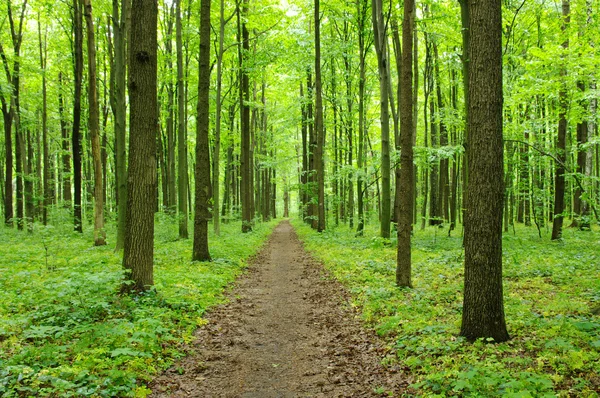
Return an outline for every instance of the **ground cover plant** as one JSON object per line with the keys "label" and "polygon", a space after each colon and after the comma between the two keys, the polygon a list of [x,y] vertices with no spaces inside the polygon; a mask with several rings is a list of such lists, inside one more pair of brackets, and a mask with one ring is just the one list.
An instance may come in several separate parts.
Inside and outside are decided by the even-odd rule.
{"label": "ground cover plant", "polygon": [[600,236],[598,231],[564,230],[564,241],[552,242],[538,237],[534,228],[516,227],[515,231],[504,235],[503,244],[505,310],[511,341],[495,345],[481,340],[471,344],[458,337],[460,327],[462,304],[463,258],[460,231],[448,238],[445,230],[434,228],[415,232],[413,247],[414,289],[399,289],[394,285],[395,259],[395,242],[367,236],[376,236],[375,229],[358,238],[347,227],[332,228],[319,235],[298,220],[295,225],[307,249],[318,257],[333,274],[347,286],[354,298],[354,304],[361,308],[364,318],[378,333],[389,337],[389,354],[383,361],[401,366],[412,379],[412,388],[423,396],[501,396],[515,397],[572,396],[595,397],[600,393],[600,260],[598,251]]}
{"label": "ground cover plant", "polygon": [[243,270],[247,258],[258,250],[272,229],[273,223],[258,225],[253,233],[239,235],[240,224],[236,222],[223,225],[220,238],[211,240],[212,263],[191,262],[191,240],[177,240],[177,224],[170,216],[161,216],[157,223],[155,243],[155,289],[142,295],[122,296],[117,294],[122,277],[121,254],[114,253],[112,246],[91,247],[91,230],[82,235],[72,232],[68,222],[57,228],[37,226],[32,234],[0,227],[0,396],[77,396],[145,396],[150,392],[144,384],[183,354],[184,343],[189,342],[195,329],[204,322],[202,316],[206,309],[222,301],[224,288]]}

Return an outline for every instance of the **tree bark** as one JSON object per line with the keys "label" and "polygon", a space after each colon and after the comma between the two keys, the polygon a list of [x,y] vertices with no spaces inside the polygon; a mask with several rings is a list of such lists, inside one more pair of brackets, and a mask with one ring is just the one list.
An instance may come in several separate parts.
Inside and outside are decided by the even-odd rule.
{"label": "tree bark", "polygon": [[0,57],[2,58],[7,80],[12,86],[13,91],[10,100],[10,104],[6,104],[3,99],[2,106],[5,134],[6,159],[5,200],[5,223],[11,226],[14,213],[12,199],[12,136],[11,127],[14,126],[15,130],[15,162],[17,186],[16,192],[17,208],[17,224],[19,229],[23,229],[23,168],[26,163],[24,155],[23,134],[21,130],[20,119],[20,52],[23,35],[22,36],[26,7],[27,9],[27,0],[23,1],[17,25],[13,17],[12,8],[12,2],[9,0],[6,3],[12,43],[14,59],[11,72],[8,60],[4,52],[2,45],[0,43]]}
{"label": "tree bark", "polygon": [[104,229],[104,218],[103,177],[99,128],[99,109],[96,78],[96,47],[91,0],[83,0],[84,12],[86,21],[87,33],[88,75],[88,97],[89,115],[88,126],[90,134],[92,150],[94,177],[94,245],[99,246],[106,245],[106,233]]}
{"label": "tree bark", "polygon": [[59,72],[58,78],[59,82],[58,97],[58,108],[60,120],[61,136],[61,145],[62,153],[61,158],[62,170],[62,199],[66,208],[70,208],[72,199],[71,184],[71,155],[68,125],[65,113],[65,104],[62,92],[63,92],[63,83],[62,72]]}
{"label": "tree bark", "polygon": [[238,47],[238,56],[240,72],[240,119],[241,141],[241,162],[240,166],[241,176],[242,233],[251,232],[253,225],[251,180],[252,176],[252,169],[250,151],[250,111],[249,104],[250,100],[249,81],[249,74],[245,60],[245,56],[249,51],[249,33],[247,29],[245,19],[248,12],[248,0],[242,0],[241,7],[241,11],[238,7],[238,33],[240,40],[240,44]]}
{"label": "tree bark", "polygon": [[82,212],[82,166],[81,127],[81,97],[83,74],[83,39],[82,12],[80,0],[73,0],[74,14],[73,12],[74,48],[75,53],[74,68],[74,83],[75,87],[74,92],[72,137],[74,194],[74,230],[80,233],[83,233]]}
{"label": "tree bark", "polygon": [[[560,74],[562,79],[561,86],[559,93],[559,117],[558,132],[556,148],[558,162],[555,163],[555,196],[554,194],[553,224],[551,240],[558,240],[562,238],[563,217],[565,193],[565,176],[566,148],[567,120],[568,94],[566,84],[567,71],[565,65],[562,65]],[[562,0],[562,17],[563,21],[561,29],[565,38],[562,46],[565,52],[569,46],[569,40],[566,32],[570,21],[570,5],[569,0]]]}
{"label": "tree bark", "polygon": [[220,0],[219,19],[219,30],[217,60],[217,73],[216,82],[217,86],[216,93],[215,135],[215,145],[213,159],[213,204],[214,202],[213,223],[214,231],[216,236],[220,236],[220,218],[219,214],[220,194],[220,187],[219,183],[220,177],[220,162],[221,140],[222,101],[222,86],[224,45],[225,29],[226,24],[224,15],[225,7],[224,0]]}
{"label": "tree bark", "polygon": [[[178,110],[177,114],[178,148],[178,183],[179,237],[183,239],[188,239],[188,228],[187,175],[188,171],[187,150],[187,125],[185,107],[186,109],[186,93],[184,87],[183,41],[182,32],[181,7],[181,0],[176,0],[176,44],[177,66],[177,98]],[[218,223],[218,200],[214,205],[217,223]],[[215,188],[218,192],[218,177]]]}
{"label": "tree bark", "polygon": [[364,1],[356,0],[357,10],[358,39],[359,43],[359,81],[358,104],[358,144],[357,166],[358,170],[357,177],[357,202],[358,212],[357,235],[362,236],[363,234],[365,222],[364,217],[364,191],[363,187],[364,181],[364,174],[363,170],[365,163],[364,155],[365,151],[364,145],[365,129],[365,95],[366,73],[366,35],[365,28],[367,17],[367,11],[368,3]]}
{"label": "tree bark", "polygon": [[503,179],[503,156],[502,115],[503,94],[502,87],[502,13],[500,0],[468,0],[470,13],[468,23],[470,34],[469,52],[470,58],[468,128],[470,134],[468,144],[469,185],[466,194],[464,243],[465,255],[464,298],[461,335],[470,340],[481,338],[493,338],[495,342],[506,341],[509,337],[505,324],[502,283],[502,213],[504,186]]}
{"label": "tree bark", "polygon": [[113,0],[112,4],[113,10],[114,58],[114,64],[111,68],[113,87],[111,95],[111,104],[114,120],[115,150],[115,170],[117,206],[117,234],[115,251],[121,251],[124,247],[127,204],[127,178],[126,117],[126,41],[129,29],[128,16],[130,12],[130,0],[121,0],[120,13],[119,15],[119,0]]}
{"label": "tree bark", "polygon": [[200,13],[200,41],[198,91],[196,134],[195,197],[194,238],[192,261],[211,261],[208,244],[208,222],[211,218],[210,205],[210,170],[209,147],[209,105],[210,83],[210,0],[201,0]]}
{"label": "tree bark", "polygon": [[414,204],[413,141],[414,126],[413,121],[413,71],[412,67],[413,57],[414,8],[414,0],[405,0],[402,33],[402,73],[401,78],[402,90],[400,124],[400,143],[401,147],[400,162],[400,173],[398,181],[400,193],[399,212],[397,232],[398,246],[397,252],[396,285],[402,287],[412,287],[411,274],[411,238]]}
{"label": "tree bark", "polygon": [[[386,22],[384,18],[382,0],[372,0],[372,14],[374,33],[374,40],[378,61],[378,65],[380,89],[380,111],[381,133],[381,192],[382,190],[381,205],[380,236],[384,238],[390,238],[390,232],[391,209],[390,178],[390,144],[389,121],[389,76],[388,63]],[[412,41],[410,45],[412,49]]]}
{"label": "tree bark", "polygon": [[123,286],[124,292],[145,291],[153,285],[153,261],[154,215],[156,204],[156,187],[157,183],[156,164],[156,141],[158,121],[157,82],[157,19],[158,11],[157,0],[133,0],[131,11],[131,39],[129,49],[129,85],[130,110],[129,161],[126,229],[123,259],[123,266],[127,272]]}
{"label": "tree bark", "polygon": [[315,0],[314,5],[315,35],[315,132],[317,140],[315,155],[315,159],[317,175],[317,189],[318,195],[317,200],[318,224],[317,229],[320,233],[325,230],[325,197],[324,190],[325,186],[324,181],[324,155],[325,135],[323,121],[322,81],[321,78],[321,58],[320,15],[320,0]]}
{"label": "tree bark", "polygon": [[43,168],[42,189],[43,193],[42,212],[42,221],[43,225],[47,225],[48,221],[48,212],[47,208],[51,203],[52,196],[50,186],[50,167],[47,119],[47,84],[46,71],[47,49],[47,31],[42,38],[42,30],[40,18],[38,18],[38,33],[39,45],[40,67],[43,73],[42,78],[42,125],[43,159]]}

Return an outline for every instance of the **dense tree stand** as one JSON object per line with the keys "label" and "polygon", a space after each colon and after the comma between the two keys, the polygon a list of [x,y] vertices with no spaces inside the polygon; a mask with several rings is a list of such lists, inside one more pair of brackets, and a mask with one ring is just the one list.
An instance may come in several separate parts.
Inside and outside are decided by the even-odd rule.
{"label": "dense tree stand", "polygon": [[354,312],[343,305],[348,296],[339,283],[324,277],[322,268],[305,252],[288,222],[284,221],[274,231],[267,245],[260,253],[230,295],[231,302],[213,310],[207,317],[208,324],[197,332],[191,355],[157,378],[151,386],[155,397],[276,397],[309,396],[332,397],[344,396],[377,397],[373,390],[380,385],[387,391],[404,391],[408,386],[401,373],[387,374],[380,364],[383,342],[359,323]]}

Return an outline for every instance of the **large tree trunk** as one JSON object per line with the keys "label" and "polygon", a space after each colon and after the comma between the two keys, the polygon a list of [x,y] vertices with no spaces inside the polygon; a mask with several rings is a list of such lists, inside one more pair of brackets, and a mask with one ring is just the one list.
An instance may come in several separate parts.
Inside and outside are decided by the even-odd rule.
{"label": "large tree trunk", "polygon": [[[178,183],[179,237],[183,239],[188,239],[188,211],[187,192],[188,188],[187,183],[188,176],[187,147],[187,141],[186,104],[186,93],[184,86],[183,42],[182,33],[181,8],[181,0],[176,0],[176,44],[177,66],[177,98],[178,110],[177,114],[178,148]],[[218,200],[214,205],[217,222],[218,224]],[[218,193],[218,177],[215,188]]]}
{"label": "large tree trunk", "polygon": [[210,0],[201,0],[200,29],[200,43],[198,89],[197,116],[196,136],[195,197],[194,239],[192,261],[210,261],[208,242],[208,222],[211,217],[209,206],[211,185],[210,180],[209,137],[209,105],[210,83]]}
{"label": "large tree trunk", "polygon": [[114,118],[115,152],[115,170],[117,206],[117,234],[115,251],[120,251],[124,247],[127,204],[127,158],[126,135],[126,40],[129,28],[128,17],[130,10],[130,0],[121,0],[120,15],[119,11],[119,0],[113,0],[113,17],[112,15],[114,38],[114,64],[111,68],[113,86],[111,96],[111,105]]}
{"label": "large tree trunk", "polygon": [[129,78],[130,120],[128,188],[126,229],[123,259],[123,266],[127,272],[122,291],[144,291],[153,285],[153,261],[154,215],[156,204],[156,186],[157,182],[156,165],[156,141],[158,121],[157,82],[157,22],[158,8],[156,0],[133,0],[131,11],[131,39],[129,49]]}
{"label": "large tree trunk", "polygon": [[497,342],[506,341],[509,337],[505,326],[502,283],[502,213],[504,186],[503,182],[502,91],[502,17],[500,0],[469,0],[469,28],[471,36],[469,47],[470,62],[468,128],[470,135],[468,141],[469,186],[466,193],[465,208],[465,228],[464,235],[465,257],[464,297],[461,335],[470,340],[481,338],[492,338]]}
{"label": "large tree trunk", "polygon": [[398,190],[402,193],[399,199],[399,212],[397,232],[398,245],[397,252],[396,284],[401,287],[411,287],[411,237],[414,206],[413,155],[413,134],[414,130],[413,119],[413,71],[412,67],[413,50],[414,4],[414,0],[405,0],[402,33],[402,73],[401,78],[402,90],[400,123],[400,142],[401,146],[400,163],[400,174],[397,182],[399,185]]}
{"label": "large tree trunk", "polygon": [[238,54],[240,73],[240,119],[241,141],[241,188],[242,222],[242,232],[251,232],[253,224],[252,199],[252,191],[251,187],[252,169],[250,151],[250,111],[249,104],[250,100],[249,79],[249,73],[245,60],[245,56],[249,51],[249,33],[247,29],[245,19],[248,12],[248,0],[243,0],[241,6],[241,10],[238,9],[238,35],[240,39],[240,46],[238,46]]}
{"label": "large tree trunk", "polygon": [[[567,73],[566,66],[562,65],[560,74],[562,78],[561,87],[559,93],[559,115],[558,134],[556,148],[557,156],[557,161],[555,165],[555,190],[553,216],[554,214],[551,240],[557,240],[562,238],[563,217],[565,193],[565,175],[566,149],[567,120],[568,94],[566,84]],[[562,29],[565,38],[562,46],[565,51],[569,46],[569,40],[566,32],[570,19],[570,5],[569,0],[562,0],[562,16],[563,20]]]}
{"label": "large tree trunk", "polygon": [[74,230],[81,233],[83,232],[82,215],[82,158],[81,135],[81,97],[83,73],[83,38],[82,15],[80,0],[73,0],[74,13],[73,14],[74,19],[73,23],[74,27],[74,49],[75,53],[74,76],[74,80],[75,88],[74,92],[73,115],[72,141],[73,161],[74,195]]}
{"label": "large tree trunk", "polygon": [[[386,21],[383,14],[383,6],[381,0],[372,0],[372,14],[374,34],[374,40],[378,61],[378,65],[380,89],[380,111],[381,133],[381,189],[382,193],[381,204],[380,236],[384,238],[390,238],[390,232],[391,209],[390,180],[390,145],[389,122],[389,76],[387,46],[387,40]],[[412,48],[412,41],[410,45]]]}
{"label": "large tree trunk", "polygon": [[103,192],[103,178],[99,128],[99,109],[96,79],[96,49],[91,0],[83,0],[87,31],[88,77],[88,95],[89,117],[88,125],[91,139],[94,177],[94,246],[101,246],[106,244],[106,233],[104,229],[104,218],[103,211],[104,207]]}
{"label": "large tree trunk", "polygon": [[317,140],[315,155],[315,159],[317,175],[317,189],[318,195],[317,200],[318,224],[317,229],[320,233],[325,230],[325,199],[324,190],[325,186],[324,181],[324,157],[325,135],[323,123],[323,110],[322,91],[321,68],[320,17],[320,13],[319,8],[320,4],[320,0],[315,0],[314,7],[315,33],[315,132]]}

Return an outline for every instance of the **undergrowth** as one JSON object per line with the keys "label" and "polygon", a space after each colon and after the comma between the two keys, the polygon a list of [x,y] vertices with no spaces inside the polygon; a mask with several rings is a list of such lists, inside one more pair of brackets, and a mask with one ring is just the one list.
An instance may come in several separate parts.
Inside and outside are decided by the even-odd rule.
{"label": "undergrowth", "polygon": [[551,242],[548,235],[540,240],[534,228],[518,227],[503,238],[505,312],[511,340],[500,344],[490,344],[481,340],[471,344],[458,336],[461,322],[463,275],[463,252],[460,231],[456,231],[449,238],[446,230],[430,227],[424,231],[416,230],[413,239],[413,289],[400,289],[395,286],[395,242],[377,238],[377,230],[367,230],[364,237],[355,237],[354,231],[342,226],[318,234],[297,219],[294,224],[307,249],[319,258],[338,280],[343,282],[352,294],[355,305],[361,308],[365,320],[389,340],[389,355],[383,361],[401,368],[412,381],[411,389],[421,396],[536,397],[573,396],[598,397],[600,390],[600,251],[600,232],[565,229],[563,242]]}
{"label": "undergrowth", "polygon": [[[144,397],[151,391],[145,386],[157,373],[169,367],[184,351],[184,344],[191,341],[193,331],[204,322],[202,316],[206,309],[223,301],[222,291],[246,266],[245,260],[257,251],[273,228],[273,222],[257,226],[254,232],[242,235],[240,223],[223,224],[220,238],[210,237],[211,254],[214,260],[210,263],[190,262],[192,240],[177,240],[177,220],[162,215],[156,224],[155,243],[155,290],[139,296],[121,296],[117,294],[123,275],[121,268],[122,255],[113,253],[114,246],[92,247],[93,240],[89,229],[82,235],[72,232],[68,221],[57,228],[36,226],[32,234],[0,227],[0,397],[50,396],[71,397],[93,396],[98,397],[132,396]],[[109,244],[115,237],[109,235]]]}

